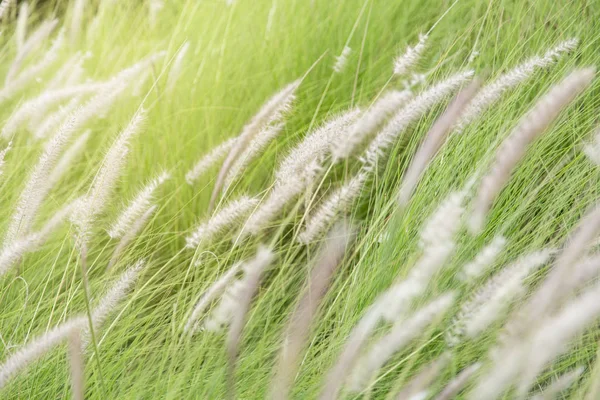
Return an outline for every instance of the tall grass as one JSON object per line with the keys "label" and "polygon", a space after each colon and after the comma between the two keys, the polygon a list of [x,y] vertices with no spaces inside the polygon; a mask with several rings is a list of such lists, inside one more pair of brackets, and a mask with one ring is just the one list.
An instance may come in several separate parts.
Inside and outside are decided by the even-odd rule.
{"label": "tall grass", "polygon": [[4,239],[0,251],[0,397],[5,398],[366,398],[593,398],[598,391],[598,255],[598,81],[597,77],[600,9],[589,2],[516,2],[347,0],[339,1],[124,1],[14,2],[0,2],[0,103],[0,228]]}

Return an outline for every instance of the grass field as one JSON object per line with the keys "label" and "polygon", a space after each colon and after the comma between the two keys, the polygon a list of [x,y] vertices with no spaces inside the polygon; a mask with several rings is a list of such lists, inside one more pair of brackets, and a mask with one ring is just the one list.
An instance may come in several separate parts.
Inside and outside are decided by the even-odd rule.
{"label": "grass field", "polygon": [[[0,119],[7,122],[21,105],[46,91],[57,71],[76,53],[85,54],[82,77],[59,81],[60,88],[89,81],[102,82],[153,53],[166,51],[145,69],[131,78],[112,106],[94,116],[72,135],[76,138],[87,128],[92,129],[84,148],[43,200],[32,227],[38,229],[63,206],[89,192],[111,145],[139,108],[147,109],[147,120],[130,142],[130,150],[113,191],[92,223],[85,260],[77,243],[78,227],[67,220],[33,251],[25,252],[0,278],[0,360],[4,360],[33,338],[79,314],[87,316],[116,279],[139,259],[147,260],[130,292],[94,332],[85,354],[85,399],[219,399],[227,397],[227,331],[186,334],[183,328],[202,293],[236,262],[253,257],[261,243],[270,247],[276,259],[266,270],[248,312],[234,378],[236,399],[267,398],[286,326],[313,267],[324,235],[304,245],[296,240],[312,211],[331,193],[361,169],[360,152],[333,166],[327,158],[317,179],[257,234],[246,238],[238,234],[244,220],[209,242],[186,249],[186,237],[210,215],[209,202],[221,163],[216,163],[192,185],[184,177],[197,160],[221,143],[239,134],[265,101],[289,83],[304,76],[280,134],[242,172],[217,202],[217,210],[242,195],[267,198],[280,162],[303,137],[331,117],[355,107],[368,108],[386,89],[401,89],[415,76],[421,80],[411,88],[417,93],[459,71],[471,69],[485,82],[570,38],[579,38],[578,47],[503,95],[501,99],[460,132],[454,130],[431,161],[406,208],[399,209],[395,198],[403,175],[431,125],[443,111],[451,95],[417,118],[379,161],[347,213],[337,216],[350,224],[355,234],[319,307],[289,398],[317,398],[351,331],[379,295],[408,274],[420,255],[419,237],[422,226],[450,192],[460,190],[475,173],[488,169],[501,142],[536,101],[575,67],[600,66],[600,3],[596,1],[344,0],[166,1],[159,10],[160,1],[83,1],[83,16],[73,22],[77,2],[30,4],[26,30],[29,35],[47,19],[59,19],[49,38],[31,52],[11,77],[11,67],[20,49],[16,7],[10,7],[1,22],[0,76],[8,76],[0,101]],[[478,361],[484,365],[457,398],[474,398],[471,389],[493,367],[490,355],[503,331],[506,315],[501,315],[480,335],[449,349],[445,337],[460,306],[494,273],[521,255],[535,250],[564,247],[569,234],[600,197],[600,170],[581,150],[594,136],[600,108],[600,89],[597,78],[529,148],[494,203],[482,233],[472,236],[463,225],[457,230],[455,251],[410,308],[414,310],[451,289],[456,298],[449,310],[394,356],[356,393],[342,392],[341,398],[393,398],[428,363],[449,350],[450,360],[430,386],[427,398],[433,398],[459,371]],[[35,110],[20,126],[0,141],[0,150],[11,143],[0,178],[0,229],[5,250],[11,243],[4,239],[26,185],[48,140],[37,139],[34,133],[43,119],[78,95],[82,104],[94,91],[66,97],[49,109]],[[62,342],[20,371],[0,391],[0,398],[70,398],[72,394],[67,347]],[[600,336],[594,316],[583,333],[568,341],[569,349],[545,368],[529,391],[537,392],[555,377],[580,365],[586,369],[564,398],[588,398],[600,372],[594,369]],[[172,175],[154,194],[155,212],[110,269],[106,268],[119,242],[106,233],[122,210],[148,182],[166,170]],[[468,284],[456,279],[463,266],[497,235],[504,235],[508,244],[483,276]],[[7,91],[25,69],[40,61],[63,26],[66,39],[55,60],[14,92]],[[430,33],[422,56],[407,76],[394,76],[394,59],[419,40],[420,33]],[[550,262],[525,279],[531,292],[553,266]],[[341,73],[332,69],[346,45],[352,49]],[[184,43],[189,43],[178,74],[172,72]],[[374,337],[388,333],[390,324],[380,323]],[[506,391],[503,398],[517,398],[515,392]]]}

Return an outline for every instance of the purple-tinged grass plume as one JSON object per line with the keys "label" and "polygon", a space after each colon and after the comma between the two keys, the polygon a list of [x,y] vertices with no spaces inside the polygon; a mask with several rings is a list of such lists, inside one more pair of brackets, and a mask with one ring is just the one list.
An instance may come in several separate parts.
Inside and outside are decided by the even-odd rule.
{"label": "purple-tinged grass plume", "polygon": [[349,390],[353,392],[357,392],[364,389],[382,366],[396,353],[405,347],[414,339],[422,335],[425,328],[431,324],[439,317],[445,313],[454,301],[454,294],[448,293],[437,298],[421,308],[416,310],[415,313],[406,319],[402,318],[396,321],[390,332],[385,335],[372,345],[367,351],[366,355],[357,361],[355,368],[348,380]]}
{"label": "purple-tinged grass plume", "polygon": [[361,158],[366,170],[373,170],[381,156],[394,144],[399,136],[405,131],[408,126],[419,118],[432,107],[436,104],[441,101],[462,84],[468,81],[473,76],[473,71],[467,71],[456,74],[424,91],[410,101],[396,113],[371,142],[369,146]]}
{"label": "purple-tinged grass plume", "polygon": [[402,208],[406,207],[420,179],[430,162],[439,150],[447,137],[452,127],[461,114],[468,103],[477,92],[480,86],[480,80],[476,78],[464,89],[460,91],[444,112],[436,121],[432,126],[414,155],[407,169],[402,178],[401,185],[398,194],[398,205]]}
{"label": "purple-tinged grass plume", "polygon": [[299,367],[302,352],[308,340],[311,326],[314,321],[319,307],[329,287],[334,274],[344,257],[352,235],[349,227],[344,224],[340,224],[333,227],[329,234],[325,244],[320,251],[309,277],[308,285],[291,315],[284,334],[284,339],[275,370],[276,372],[271,385],[270,399],[284,400],[289,398],[289,394]]}
{"label": "purple-tinged grass plume", "polygon": [[529,144],[546,131],[563,110],[580,94],[590,85],[595,75],[595,67],[589,67],[573,71],[559,83],[553,86],[518,123],[509,136],[503,141],[487,174],[483,177],[477,193],[473,210],[469,223],[470,231],[475,234],[481,232],[484,226],[487,214],[495,199],[507,183],[513,170],[525,154]]}

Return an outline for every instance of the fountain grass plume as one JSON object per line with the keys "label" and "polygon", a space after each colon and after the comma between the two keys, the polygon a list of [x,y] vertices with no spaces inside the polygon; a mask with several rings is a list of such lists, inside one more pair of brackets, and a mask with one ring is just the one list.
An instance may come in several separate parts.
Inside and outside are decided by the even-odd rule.
{"label": "fountain grass plume", "polygon": [[575,70],[548,91],[520,121],[507,138],[503,141],[487,174],[483,177],[477,193],[475,202],[469,223],[469,227],[472,233],[479,233],[483,228],[487,214],[495,199],[507,183],[512,172],[525,154],[529,144],[539,136],[544,133],[565,108],[590,85],[595,75],[596,69],[592,67]]}

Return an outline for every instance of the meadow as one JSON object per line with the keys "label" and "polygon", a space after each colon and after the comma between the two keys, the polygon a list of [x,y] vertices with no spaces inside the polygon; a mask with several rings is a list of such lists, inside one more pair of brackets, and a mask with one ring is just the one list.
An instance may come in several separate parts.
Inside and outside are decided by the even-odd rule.
{"label": "meadow", "polygon": [[472,399],[600,399],[600,282],[600,207],[600,88],[596,70],[600,62],[600,1],[348,0],[2,1],[0,8],[0,196],[0,398],[149,399]]}

